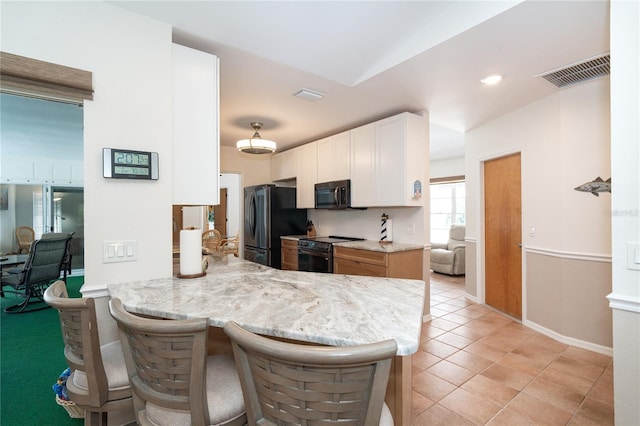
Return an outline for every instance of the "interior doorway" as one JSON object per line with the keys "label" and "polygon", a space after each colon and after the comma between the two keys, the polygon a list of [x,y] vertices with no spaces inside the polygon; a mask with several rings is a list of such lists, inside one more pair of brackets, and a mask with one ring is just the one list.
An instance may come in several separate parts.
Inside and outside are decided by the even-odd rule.
{"label": "interior doorway", "polygon": [[[84,270],[84,190],[80,187],[50,187],[51,199],[49,205],[49,214],[44,216],[47,232],[56,232],[73,233],[73,237],[71,241],[72,265],[72,270]],[[47,187],[45,193],[50,193]]]}
{"label": "interior doorway", "polygon": [[223,238],[230,237],[227,232],[227,206],[228,202],[227,197],[227,188],[221,188],[219,195],[220,204],[213,206],[214,216],[214,228],[219,231]]}
{"label": "interior doorway", "polygon": [[484,162],[484,205],[485,303],[517,319],[522,319],[522,248],[521,174],[521,154],[517,153]]}
{"label": "interior doorway", "polygon": [[[216,229],[223,222],[227,232],[220,232],[224,236],[233,237],[238,236],[240,240],[240,251],[242,252],[242,244],[243,238],[241,224],[243,219],[242,214],[243,197],[242,196],[242,175],[239,173],[222,173],[220,177],[221,196],[220,201],[220,206],[214,206],[215,210],[215,221]],[[208,208],[200,206],[197,207],[191,206],[172,205],[173,218],[172,229],[174,252],[179,246],[179,231],[186,226],[194,226],[204,229],[208,226]],[[196,208],[200,208],[195,224],[191,212],[185,218],[184,207]],[[226,208],[223,213],[218,211],[221,207],[223,203],[226,203]]]}

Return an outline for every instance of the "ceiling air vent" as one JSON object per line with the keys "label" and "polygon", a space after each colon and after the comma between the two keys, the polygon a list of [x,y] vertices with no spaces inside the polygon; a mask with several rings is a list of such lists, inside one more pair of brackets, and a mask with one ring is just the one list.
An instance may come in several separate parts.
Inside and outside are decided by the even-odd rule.
{"label": "ceiling air vent", "polygon": [[610,74],[610,54],[606,53],[568,66],[547,72],[538,75],[535,77],[541,77],[545,79],[555,86],[560,88],[580,83],[597,78],[606,76]]}

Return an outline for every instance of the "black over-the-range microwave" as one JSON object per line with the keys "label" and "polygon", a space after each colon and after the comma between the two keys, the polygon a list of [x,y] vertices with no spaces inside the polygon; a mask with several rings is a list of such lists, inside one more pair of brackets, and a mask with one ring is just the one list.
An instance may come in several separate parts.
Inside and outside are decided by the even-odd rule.
{"label": "black over-the-range microwave", "polygon": [[315,209],[346,209],[351,207],[351,203],[350,180],[341,180],[339,181],[335,181],[315,184]]}

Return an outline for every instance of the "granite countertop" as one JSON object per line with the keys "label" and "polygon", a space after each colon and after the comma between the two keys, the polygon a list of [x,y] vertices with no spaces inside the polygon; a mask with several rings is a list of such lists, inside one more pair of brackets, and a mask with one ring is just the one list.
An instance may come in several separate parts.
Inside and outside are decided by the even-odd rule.
{"label": "granite countertop", "polygon": [[[359,241],[352,241],[337,243],[333,243],[334,246],[346,247],[349,248],[373,251],[389,253],[412,250],[421,250],[425,248],[421,245],[417,244],[399,243],[380,243],[379,241],[369,240],[363,240]],[[302,238],[306,238],[306,235],[288,235],[280,237],[282,239],[294,240],[297,241]]]}
{"label": "granite countertop", "polygon": [[389,253],[413,250],[422,250],[424,247],[418,244],[396,243],[380,243],[379,241],[367,240],[362,241],[352,241],[340,243],[334,243],[334,246],[365,250]]}
{"label": "granite countertop", "polygon": [[255,333],[336,346],[363,344],[394,338],[398,344],[398,355],[408,355],[417,351],[419,344],[426,284],[418,280],[398,279],[278,270],[231,256],[210,256],[210,265],[206,276],[192,279],[167,278],[107,285],[110,295],[121,299],[126,309],[133,312],[171,319],[208,317],[210,326],[223,327],[227,321],[233,320]]}
{"label": "granite countertop", "polygon": [[279,237],[282,239],[292,240],[297,241],[302,238],[307,238],[307,235],[305,234],[303,235],[287,235]]}

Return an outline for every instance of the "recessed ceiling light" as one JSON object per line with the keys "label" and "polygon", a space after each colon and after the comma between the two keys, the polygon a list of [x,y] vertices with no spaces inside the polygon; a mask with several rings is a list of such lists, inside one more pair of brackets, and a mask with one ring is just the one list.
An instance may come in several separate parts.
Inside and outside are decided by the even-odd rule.
{"label": "recessed ceiling light", "polygon": [[489,85],[494,85],[501,81],[502,80],[502,76],[500,75],[491,75],[481,79],[481,83]]}
{"label": "recessed ceiling light", "polygon": [[303,88],[293,94],[294,96],[310,101],[317,101],[321,99],[325,96],[325,94],[320,92],[309,89]]}

